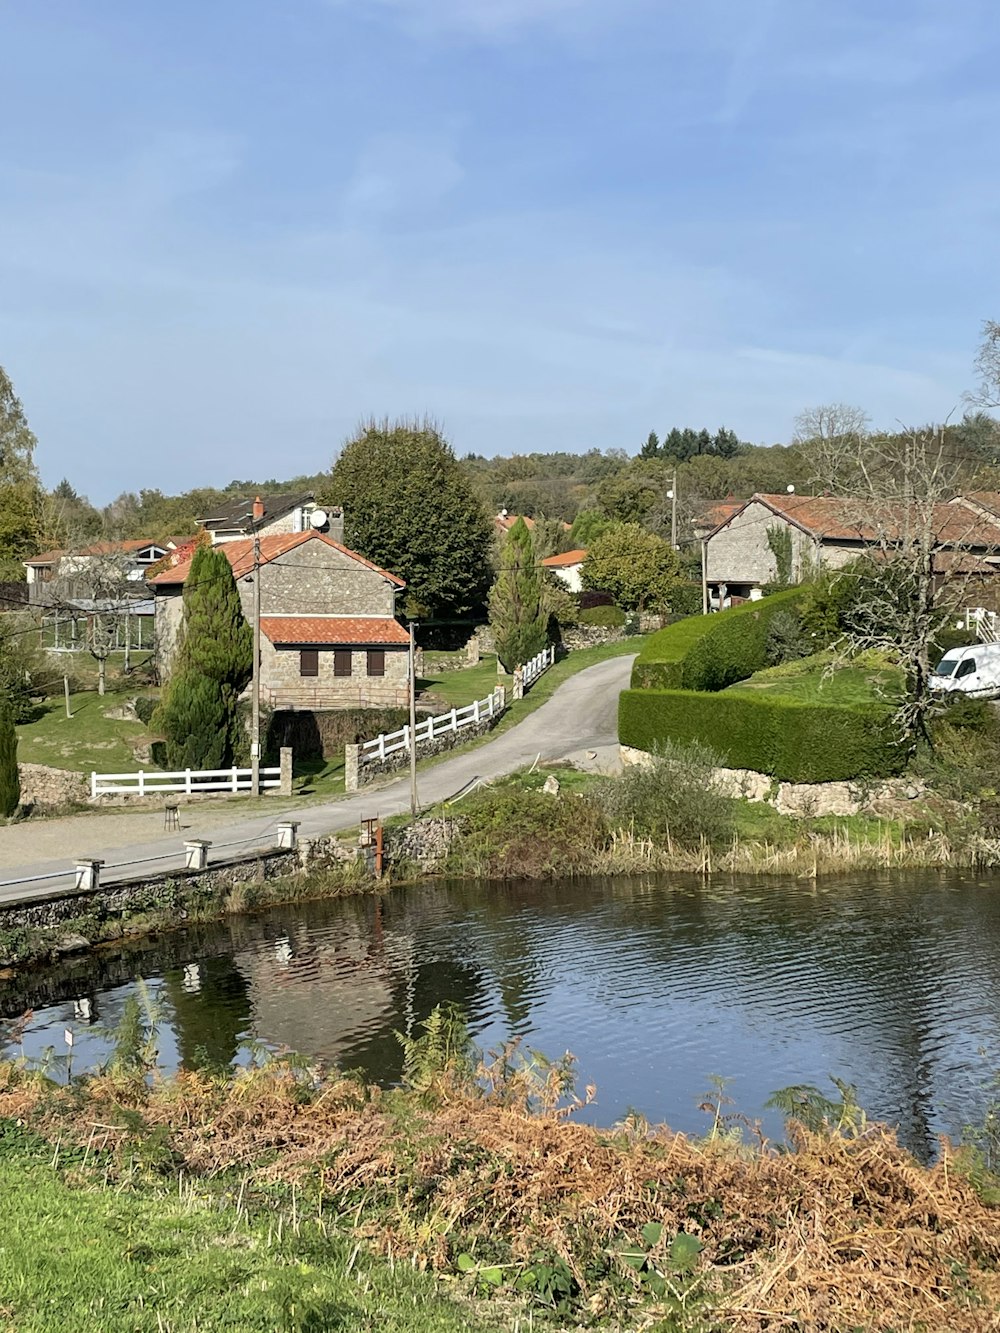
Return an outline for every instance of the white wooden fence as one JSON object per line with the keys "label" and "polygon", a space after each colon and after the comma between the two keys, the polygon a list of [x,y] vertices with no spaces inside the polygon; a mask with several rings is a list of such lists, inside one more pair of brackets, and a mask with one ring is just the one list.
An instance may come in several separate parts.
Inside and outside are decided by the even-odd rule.
{"label": "white wooden fence", "polygon": [[[505,693],[502,687],[498,687],[491,694],[461,709],[453,709],[448,713],[428,717],[416,724],[414,734],[416,743],[426,742],[450,732],[455,732],[499,715],[505,709]],[[410,727],[406,725],[401,729],[391,733],[382,734],[371,741],[361,744],[359,758],[361,764],[382,760],[397,752],[410,750]]]}
{"label": "white wooden fence", "polygon": [[[212,791],[250,791],[252,769],[235,767],[227,770],[188,770],[173,772],[144,772],[105,774],[91,773],[91,797],[110,794],[155,795],[162,793],[202,793]],[[280,787],[280,766],[259,769],[261,789]]]}
{"label": "white wooden fence", "polygon": [[997,642],[1000,637],[998,633],[998,620],[997,613],[982,607],[966,608],[965,615],[965,628],[976,633],[981,642],[990,643]]}
{"label": "white wooden fence", "polygon": [[[425,718],[414,726],[413,736],[416,747],[449,733],[453,733],[501,715],[507,707],[506,691],[499,685],[491,694],[465,707]],[[394,754],[409,751],[411,747],[411,728],[407,725],[396,732],[382,734],[357,746],[355,769],[353,747],[348,747],[347,770],[347,790],[355,790],[359,770]],[[543,650],[527,663],[515,671],[515,697],[520,698],[524,691],[555,662],[555,646]]]}
{"label": "white wooden fence", "polygon": [[536,656],[520,668],[522,685],[525,690],[546,670],[554,664],[556,650],[554,645],[540,651]]}

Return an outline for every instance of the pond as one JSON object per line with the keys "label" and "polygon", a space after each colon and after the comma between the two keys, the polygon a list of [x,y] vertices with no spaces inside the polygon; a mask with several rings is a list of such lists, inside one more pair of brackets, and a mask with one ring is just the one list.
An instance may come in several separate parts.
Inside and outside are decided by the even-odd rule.
{"label": "pond", "polygon": [[763,1119],[766,1132],[780,1134],[780,1120],[763,1108],[772,1091],[792,1083],[814,1083],[830,1091],[829,1074],[854,1083],[869,1114],[898,1126],[903,1140],[924,1158],[934,1154],[938,1133],[956,1134],[983,1110],[990,1078],[1000,1062],[1000,879],[984,874],[920,873],[808,881],[662,876],[496,885],[441,881],[368,897],[292,905],[111,950],[0,982],[0,1012],[8,1018],[34,1009],[23,1050],[36,1058],[48,1045],[65,1054],[64,1032],[72,1031],[74,1068],[87,1068],[102,1058],[125,999],[142,977],[161,1008],[160,1063],[246,1060],[253,1045],[284,1046],[389,1084],[400,1078],[401,1049],[394,1033],[409,1031],[442,1000],[462,1005],[477,1043],[487,1049],[513,1035],[550,1057],[575,1053],[580,1085],[597,1084],[596,1100],[580,1114],[608,1126],[632,1109],[696,1134],[707,1126],[698,1106],[713,1074],[722,1076],[738,1111]]}

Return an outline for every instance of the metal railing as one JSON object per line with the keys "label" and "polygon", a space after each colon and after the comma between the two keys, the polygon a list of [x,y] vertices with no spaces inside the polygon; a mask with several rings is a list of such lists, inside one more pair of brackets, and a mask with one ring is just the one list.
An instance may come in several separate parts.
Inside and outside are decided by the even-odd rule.
{"label": "metal railing", "polygon": [[966,608],[965,615],[965,628],[975,633],[981,642],[988,643],[997,642],[1000,637],[998,633],[997,612],[981,607]]}

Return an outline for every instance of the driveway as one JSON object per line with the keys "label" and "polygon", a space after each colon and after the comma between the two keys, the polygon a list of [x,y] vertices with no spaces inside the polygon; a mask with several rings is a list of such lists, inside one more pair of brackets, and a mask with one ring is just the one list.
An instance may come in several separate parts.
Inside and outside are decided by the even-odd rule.
{"label": "driveway", "polygon": [[[12,825],[0,832],[0,901],[28,900],[73,887],[76,858],[102,859],[102,883],[136,877],[146,866],[152,873],[184,867],[183,839],[211,838],[210,860],[274,846],[276,824],[292,812],[300,824],[299,836],[314,837],[358,827],[361,819],[409,812],[409,779],[405,774],[387,784],[311,806],[276,798],[265,813],[240,819],[217,804],[181,808],[181,833],[163,837],[163,811],[86,815]],[[613,769],[617,760],[617,708],[619,692],[628,685],[633,656],[610,659],[572,675],[545,703],[503,734],[418,772],[418,796],[422,808],[451,797],[479,778],[485,780],[509,774],[536,761],[570,760],[585,768]]]}

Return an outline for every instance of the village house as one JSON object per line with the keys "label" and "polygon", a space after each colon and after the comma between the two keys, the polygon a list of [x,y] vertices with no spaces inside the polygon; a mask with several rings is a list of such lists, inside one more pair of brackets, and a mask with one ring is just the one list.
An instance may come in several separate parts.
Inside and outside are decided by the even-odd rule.
{"label": "village house", "polygon": [[579,593],[582,589],[582,568],[588,552],[585,548],[578,548],[573,550],[544,558],[540,563],[544,568],[549,570],[573,593]]}
{"label": "village house", "polygon": [[312,491],[295,495],[253,496],[234,499],[197,521],[202,530],[209,533],[213,544],[245,538],[252,522],[260,536],[297,533],[312,529],[324,533],[337,542],[342,542],[344,535],[343,511],[338,507],[323,508],[317,504]]}
{"label": "village house", "polygon": [[[789,559],[788,579],[796,583],[817,567],[840,569],[874,546],[902,540],[903,515],[878,523],[866,515],[866,502],[836,497],[787,494],[755,494],[729,514],[704,538],[708,589],[712,605],[725,605],[728,599],[760,598],[764,588],[780,579],[778,550],[784,545]],[[989,591],[1000,570],[1000,517],[990,514],[986,508],[953,501],[932,506],[935,571],[943,579],[961,575],[975,580],[980,598]]]}
{"label": "village house", "polygon": [[[246,537],[227,539],[220,545],[231,564],[246,618],[253,619],[253,577],[260,579],[261,627],[261,699],[275,709],[324,709],[402,706],[408,702],[408,632],[396,619],[396,595],[406,586],[398,577],[378,567],[324,533],[308,527],[305,531],[267,534],[260,537],[260,565],[254,574],[254,539]],[[182,619],[184,586],[190,572],[192,556],[171,568],[163,569],[148,580],[155,598],[156,656],[162,678],[168,678],[175,658]]]}
{"label": "village house", "polygon": [[173,543],[138,539],[123,541],[102,541],[76,549],[51,550],[24,561],[29,604],[50,606],[93,599],[95,587],[106,586],[111,582],[134,585],[135,599],[140,600],[147,596],[143,581],[150,568],[168,555]]}

